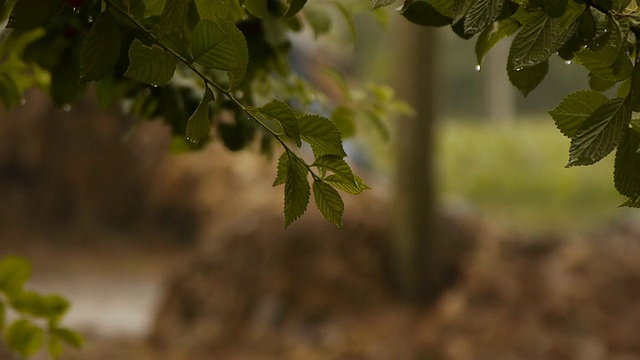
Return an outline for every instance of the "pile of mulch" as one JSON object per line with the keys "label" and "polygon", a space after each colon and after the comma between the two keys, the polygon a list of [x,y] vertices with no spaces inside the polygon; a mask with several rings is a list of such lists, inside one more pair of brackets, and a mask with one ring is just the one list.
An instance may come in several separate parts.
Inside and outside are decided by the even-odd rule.
{"label": "pile of mulch", "polygon": [[281,218],[258,211],[224,227],[209,242],[205,242],[191,264],[174,278],[148,345],[152,349],[151,358],[180,359],[423,359],[427,360],[504,359],[640,359],[640,227],[628,222],[588,236],[534,238],[500,232],[467,217],[443,217],[442,227],[451,231],[444,233],[457,250],[449,263],[459,268],[460,276],[433,304],[415,307],[400,301],[393,286],[389,255],[389,230],[383,209],[389,206],[374,206],[375,200],[350,212],[345,231],[334,231],[313,213],[285,233],[281,229]]}

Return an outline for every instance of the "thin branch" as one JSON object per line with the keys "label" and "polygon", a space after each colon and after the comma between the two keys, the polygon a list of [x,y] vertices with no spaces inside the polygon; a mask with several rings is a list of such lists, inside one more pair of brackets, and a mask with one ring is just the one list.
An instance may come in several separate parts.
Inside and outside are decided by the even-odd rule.
{"label": "thin branch", "polygon": [[209,85],[221,93],[247,114],[248,116],[262,127],[282,145],[285,151],[306,167],[308,171],[316,181],[321,178],[314,172],[309,164],[292,150],[281,137],[281,136],[271,129],[265,123],[243,104],[228,90],[211,79],[181,55],[163,43],[150,31],[129,13],[115,5],[112,0],[103,0],[107,5],[118,12],[130,21],[139,29],[152,39],[156,44],[169,53],[186,66],[195,74],[205,82],[205,86]]}

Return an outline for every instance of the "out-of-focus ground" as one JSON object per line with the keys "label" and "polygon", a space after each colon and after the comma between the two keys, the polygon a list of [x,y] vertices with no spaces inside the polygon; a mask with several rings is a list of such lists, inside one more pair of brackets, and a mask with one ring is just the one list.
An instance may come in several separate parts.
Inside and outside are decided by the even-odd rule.
{"label": "out-of-focus ground", "polygon": [[638,217],[623,211],[575,232],[502,226],[504,222],[482,215],[482,203],[474,199],[464,205],[447,206],[440,222],[449,245],[441,256],[452,270],[450,286],[433,304],[413,307],[399,300],[393,285],[393,268],[390,256],[390,191],[373,182],[375,190],[347,200],[345,230],[336,230],[313,210],[287,231],[282,231],[282,192],[272,188],[273,164],[252,153],[228,153],[215,143],[200,154],[164,156],[168,140],[161,125],[148,125],[128,142],[121,139],[132,124],[125,119],[102,118],[88,107],[74,109],[69,113],[52,112],[45,103],[4,116],[0,127],[0,255],[19,253],[31,258],[35,271],[29,287],[64,294],[74,303],[66,321],[86,334],[88,343],[82,352],[68,351],[64,359],[296,359],[552,359],[639,359],[640,301],[640,229]]}

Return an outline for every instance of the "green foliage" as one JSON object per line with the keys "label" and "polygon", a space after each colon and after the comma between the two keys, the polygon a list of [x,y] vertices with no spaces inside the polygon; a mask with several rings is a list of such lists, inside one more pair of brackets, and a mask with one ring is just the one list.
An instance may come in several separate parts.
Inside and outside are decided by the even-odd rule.
{"label": "green foliage", "polygon": [[[549,58],[556,54],[567,61],[574,60],[589,71],[591,90],[578,92],[567,97],[550,114],[563,134],[571,138],[568,166],[595,164],[617,148],[615,174],[617,190],[628,199],[624,206],[637,206],[640,198],[638,168],[635,156],[639,151],[636,139],[637,130],[631,124],[632,112],[640,109],[640,11],[636,1],[624,0],[405,0],[402,13],[408,20],[420,25],[435,26],[448,26],[463,39],[469,39],[479,33],[476,44],[476,55],[479,66],[486,53],[502,39],[514,35],[507,60],[507,72],[510,82],[526,96],[542,82],[549,70]],[[618,95],[612,100],[600,93],[617,85]],[[372,2],[373,7],[386,5],[382,2]]]}
{"label": "green foliage", "polygon": [[[368,118],[379,126],[380,120],[395,103],[393,97],[383,99],[387,104],[366,108],[350,97],[350,89],[343,89],[343,103],[332,102],[290,70],[287,58],[290,49],[289,34],[308,26],[318,37],[332,30],[333,13],[341,14],[352,36],[356,37],[352,2],[308,2],[304,0],[101,0],[68,1],[19,0],[14,2],[2,2],[2,20],[8,20],[5,36],[0,38],[0,55],[7,60],[0,63],[0,100],[7,107],[18,106],[25,90],[35,85],[48,90],[55,103],[62,107],[71,104],[87,89],[86,84],[94,82],[99,104],[107,106],[121,100],[126,101],[132,114],[140,118],[163,117],[183,145],[197,150],[218,137],[230,150],[238,150],[258,140],[269,153],[274,143],[283,147],[276,184],[285,184],[285,227],[305,212],[311,193],[310,176],[317,207],[328,220],[341,227],[344,205],[337,190],[355,194],[367,189],[342,158],[346,157],[341,138],[354,134],[356,117]],[[301,154],[304,142],[310,145],[314,159],[308,163]],[[308,111],[319,102],[323,113],[332,115],[330,119]],[[35,78],[26,82],[21,76],[21,70]],[[373,7],[388,5],[393,1],[372,2]],[[51,349],[59,348],[54,341]]]}
{"label": "green foliage", "polygon": [[[52,358],[57,359],[61,357],[64,349],[63,344],[69,345],[75,348],[80,348],[84,342],[82,336],[74,331],[60,326],[60,322],[70,306],[67,300],[57,295],[42,295],[36,292],[25,290],[24,285],[31,275],[31,266],[29,262],[22,258],[13,255],[0,259],[0,331],[9,350],[24,358],[28,358],[43,350],[46,341],[47,346],[46,350]],[[8,324],[6,322],[8,309],[11,309],[19,316]]]}

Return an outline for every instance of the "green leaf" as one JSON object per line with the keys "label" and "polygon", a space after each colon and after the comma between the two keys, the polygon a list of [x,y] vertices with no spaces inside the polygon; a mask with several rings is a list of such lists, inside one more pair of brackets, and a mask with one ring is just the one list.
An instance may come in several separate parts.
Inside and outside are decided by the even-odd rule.
{"label": "green leaf", "polygon": [[28,321],[24,319],[19,319],[9,326],[5,334],[5,339],[7,347],[12,351],[17,353],[24,357],[30,357],[41,349],[43,345],[43,331],[39,328]]}
{"label": "green leaf", "polygon": [[231,6],[230,2],[234,0],[195,0],[196,6],[201,19],[216,21],[220,19],[227,19],[230,11]]}
{"label": "green leaf", "polygon": [[332,155],[324,155],[315,160],[312,165],[320,169],[323,174],[328,171],[340,177],[346,181],[351,183],[351,185],[358,186],[355,176],[346,161],[342,158],[338,156]]}
{"label": "green leaf", "polygon": [[353,195],[357,195],[366,190],[370,189],[357,175],[353,175],[356,181],[356,186],[350,181],[348,181],[343,177],[333,174],[335,175],[330,175],[323,179],[326,182],[337,188],[346,192]]}
{"label": "green leaf", "polygon": [[187,141],[188,140],[194,143],[197,143],[201,140],[209,135],[211,128],[211,121],[209,115],[209,103],[215,99],[213,93],[207,86],[203,98],[197,108],[188,121],[186,132]]}
{"label": "green leaf", "polygon": [[274,187],[285,183],[289,172],[290,162],[290,157],[287,151],[284,151],[279,158],[277,168],[277,174],[273,184]]}
{"label": "green leaf", "polygon": [[267,0],[244,0],[243,7],[250,12],[250,13],[258,18],[262,18],[266,17],[268,13]]}
{"label": "green leaf", "polygon": [[377,8],[389,6],[393,4],[396,0],[370,0],[371,6],[371,10],[377,9]]}
{"label": "green leaf", "polygon": [[336,125],[328,119],[317,115],[305,115],[299,118],[300,124],[300,134],[302,139],[311,145],[313,151],[316,157],[329,154],[342,157],[346,156],[342,144],[340,132]]}
{"label": "green leaf", "polygon": [[284,208],[285,216],[285,229],[294,221],[304,214],[307,208],[310,196],[310,186],[307,178],[308,170],[305,165],[301,163],[298,159],[292,157],[288,153],[289,160],[285,182],[285,204]]}
{"label": "green leaf", "polygon": [[145,46],[136,38],[132,44],[129,51],[129,57],[130,61],[129,66],[124,76],[135,79],[135,80],[155,86],[161,86],[170,81],[174,74],[176,66],[173,57],[158,46],[154,45],[150,47]]}
{"label": "green leaf", "polygon": [[230,87],[234,88],[240,84],[244,77],[248,63],[248,50],[245,38],[232,21],[223,21],[215,22],[207,20],[201,20],[195,29],[193,34],[191,50],[195,61],[204,66],[216,69],[227,71],[229,78]]}
{"label": "green leaf", "polygon": [[613,1],[611,0],[593,0],[594,3],[598,5],[603,9],[607,11],[608,11],[612,10],[613,6]]}
{"label": "green leaf", "polygon": [[316,38],[322,35],[327,33],[331,30],[332,22],[331,18],[326,9],[321,6],[310,4],[305,7],[304,12],[305,18],[308,22],[312,29]]}
{"label": "green leaf", "polygon": [[452,23],[452,19],[440,13],[429,3],[423,0],[417,0],[404,5],[400,14],[409,21],[418,25],[438,27],[446,26]]}
{"label": "green leaf", "polygon": [[[581,51],[576,53],[575,56],[578,62],[593,74],[605,80],[618,82],[626,79],[630,77],[633,71],[633,66],[626,52],[607,44],[603,48],[598,51],[594,51],[586,48]],[[613,65],[617,62],[616,66]]]}
{"label": "green leaf", "polygon": [[618,147],[615,159],[614,180],[615,186],[618,192],[623,195],[630,198],[640,198],[640,153],[637,152],[640,148],[640,133],[627,129]]}
{"label": "green leaf", "polygon": [[313,187],[314,198],[317,208],[326,219],[331,222],[339,228],[343,228],[342,220],[344,209],[344,203],[339,193],[330,185],[320,180],[314,180]]}
{"label": "green leaf", "polygon": [[78,333],[72,330],[66,328],[60,327],[56,327],[50,330],[50,336],[61,339],[65,343],[75,348],[75,349],[79,349],[83,346],[84,342],[84,338]]}
{"label": "green leaf", "polygon": [[49,20],[54,13],[58,11],[62,1],[60,0],[18,0],[15,4],[11,13],[6,27],[15,29],[21,31],[25,31],[32,30],[42,25]]}
{"label": "green leaf", "polygon": [[259,109],[260,113],[266,116],[277,120],[282,126],[286,135],[296,142],[297,147],[301,147],[300,126],[298,118],[293,110],[284,102],[278,100],[274,100]]}
{"label": "green leaf", "polygon": [[623,129],[627,128],[631,119],[631,111],[629,103],[626,99],[617,98],[611,100],[597,108],[595,112],[581,125],[572,139],[570,149],[570,159],[566,167],[585,165],[590,165],[599,161],[617,147],[623,134]]}
{"label": "green leaf", "polygon": [[101,13],[93,25],[83,43],[80,62],[81,67],[80,80],[86,82],[102,79],[106,73],[112,70],[115,66],[119,56],[122,36],[120,32],[119,27],[114,17],[105,11]]}
{"label": "green leaf", "polygon": [[549,17],[553,18],[557,18],[562,16],[567,8],[568,4],[568,0],[537,0],[543,10]]}
{"label": "green leaf", "polygon": [[454,3],[450,0],[426,0],[437,12],[449,18],[453,18],[455,15],[455,10]]}
{"label": "green leaf", "polygon": [[478,65],[482,65],[483,58],[499,41],[515,33],[520,27],[519,23],[511,18],[510,18],[497,22],[497,30],[492,27],[487,27],[480,35],[476,43],[475,49]]}
{"label": "green leaf", "polygon": [[559,32],[559,22],[549,18],[546,14],[540,11],[530,20],[524,24],[522,28],[513,40],[510,50],[510,65],[514,70],[537,65],[547,60],[551,55],[555,49],[555,44],[556,38]]}
{"label": "green leaf", "polygon": [[606,80],[600,77],[593,74],[594,73],[589,73],[588,77],[589,79],[589,87],[593,90],[600,91],[598,92],[603,92],[608,90],[615,86],[618,83],[615,81]]}
{"label": "green leaf", "polygon": [[640,111],[640,66],[636,65],[633,70],[631,79],[630,92],[630,100],[632,111],[636,112]]}
{"label": "green leaf", "polygon": [[622,204],[618,206],[622,207],[627,207],[636,208],[640,208],[640,198],[635,198],[637,199],[628,199]]}
{"label": "green leaf", "polygon": [[509,65],[510,61],[508,59],[507,71],[508,77],[510,81],[515,87],[521,91],[524,96],[526,96],[539,85],[546,76],[549,69],[549,65],[548,61],[536,65],[531,67],[524,67],[519,69],[515,69]]}
{"label": "green leaf", "polygon": [[48,344],[47,348],[49,353],[53,359],[58,359],[62,356],[64,351],[62,342],[58,337],[50,336],[49,336],[48,340]]}
{"label": "green leaf", "polygon": [[144,0],[144,8],[145,6],[144,16],[145,18],[153,16],[157,16],[161,15],[166,4],[166,0]]}
{"label": "green leaf", "polygon": [[186,17],[189,4],[189,0],[167,0],[163,11],[153,28],[151,29],[153,33],[160,42],[187,59],[190,59],[188,42],[184,35]]}
{"label": "green leaf", "polygon": [[355,122],[355,112],[348,107],[340,105],[332,112],[331,117],[332,122],[337,126],[340,132],[343,139],[348,138],[354,136],[356,131]]}
{"label": "green leaf", "polygon": [[4,292],[9,297],[10,297],[20,291],[25,283],[31,275],[31,264],[23,258],[16,256],[8,256],[0,260],[0,291]]}
{"label": "green leaf", "polygon": [[453,24],[455,24],[459,22],[466,16],[469,10],[474,4],[477,0],[453,0],[454,11]]}
{"label": "green leaf", "polygon": [[[294,16],[301,10],[302,10],[307,2],[307,0],[288,0],[289,7],[284,17],[286,19],[290,18]],[[396,0],[391,0],[391,2],[392,2]],[[390,0],[385,0],[388,1]]]}
{"label": "green leaf", "polygon": [[595,110],[609,100],[605,95],[597,91],[589,90],[583,90],[571,94],[564,99],[556,108],[549,112],[559,130],[567,137],[572,138],[580,127]]}
{"label": "green leaf", "polygon": [[469,10],[464,21],[464,29],[466,34],[475,34],[481,32],[489,25],[493,23],[500,14],[505,1],[506,0],[477,0],[473,6]]}

